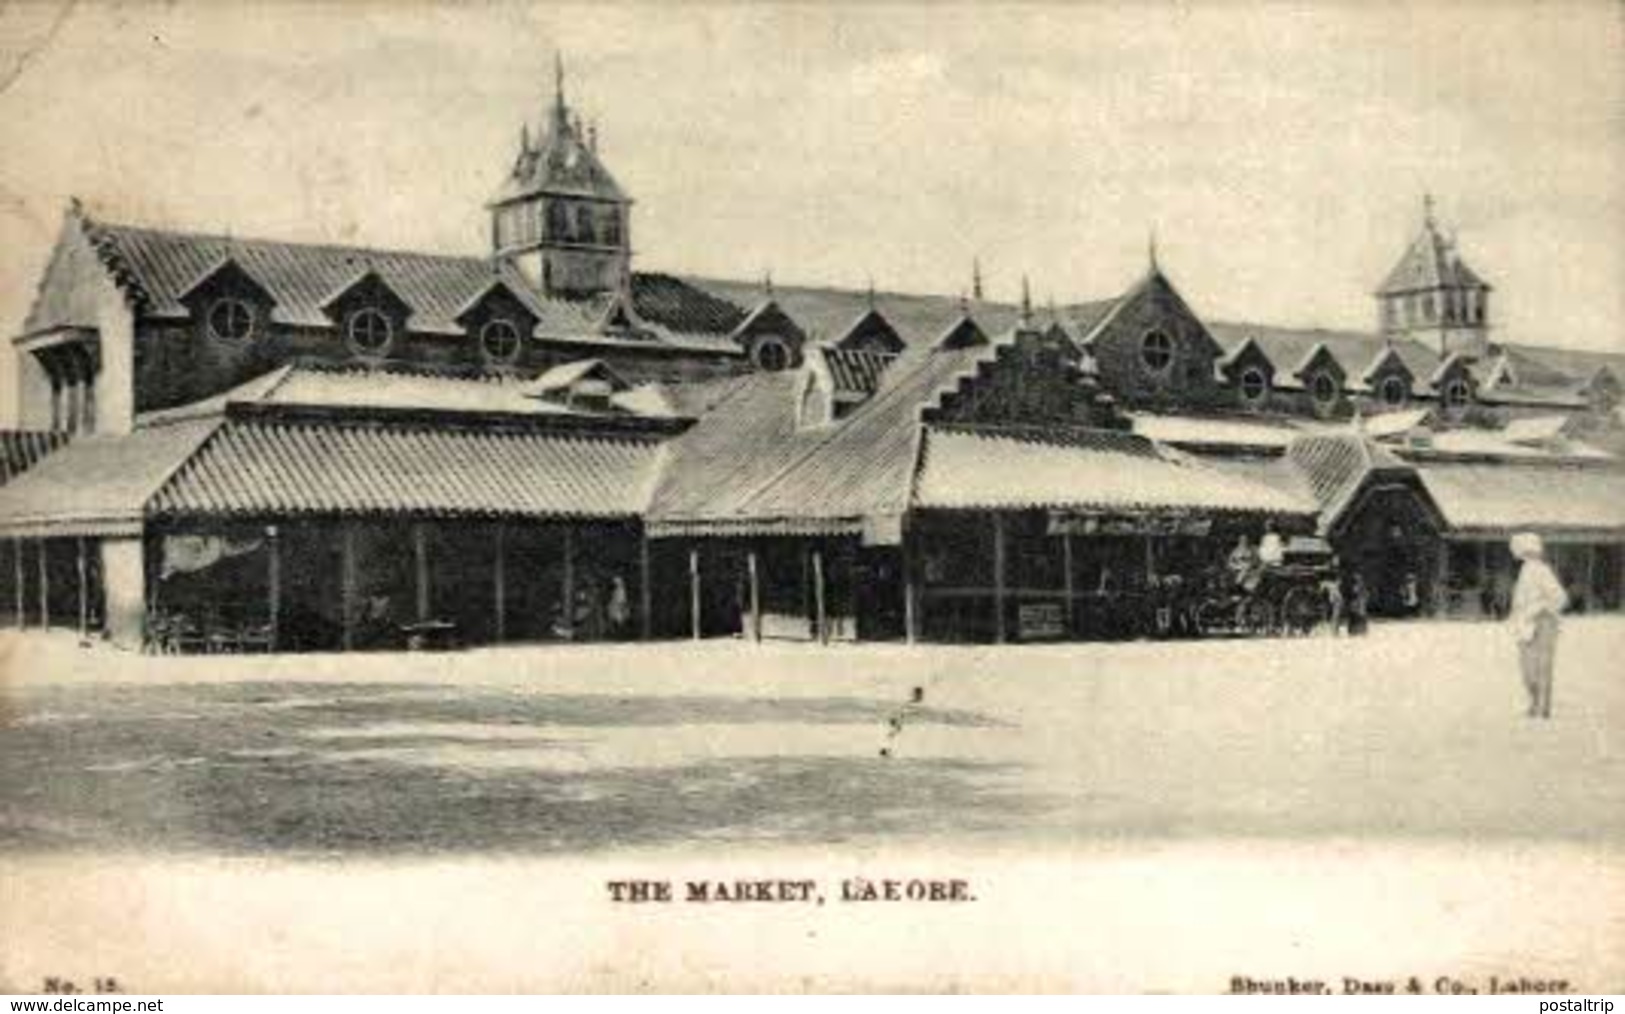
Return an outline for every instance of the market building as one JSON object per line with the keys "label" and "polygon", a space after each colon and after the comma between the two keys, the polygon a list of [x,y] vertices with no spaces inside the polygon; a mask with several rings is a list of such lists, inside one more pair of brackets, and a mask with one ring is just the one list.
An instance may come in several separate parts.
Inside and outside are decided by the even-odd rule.
{"label": "market building", "polygon": [[490,203],[491,250],[460,256],[245,239],[110,222],[73,203],[14,350],[18,431],[6,434],[0,502],[0,604],[18,627],[67,626],[160,651],[353,650],[410,646],[665,637],[1018,641],[1139,636],[1170,593],[1206,582],[1236,541],[1276,534],[1321,543],[1362,574],[1378,615],[1493,615],[1506,607],[1512,531],[1543,533],[1580,610],[1619,610],[1625,578],[1625,479],[1619,401],[1625,357],[1506,342],[1493,332],[1489,284],[1468,266],[1427,202],[1419,231],[1376,292],[1372,333],[1210,322],[1197,314],[1151,253],[1145,273],[1118,296],[1035,311],[1028,299],[960,298],[686,278],[634,269],[631,203],[565,101],[562,78],[539,131],[525,130],[504,182]]}

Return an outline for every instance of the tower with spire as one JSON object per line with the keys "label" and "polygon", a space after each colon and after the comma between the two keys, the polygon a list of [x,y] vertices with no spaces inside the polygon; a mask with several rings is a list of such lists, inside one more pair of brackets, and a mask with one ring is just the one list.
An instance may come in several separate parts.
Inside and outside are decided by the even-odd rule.
{"label": "tower with spire", "polygon": [[1488,299],[1491,288],[1462,259],[1453,235],[1446,235],[1437,222],[1433,197],[1427,194],[1423,201],[1423,223],[1420,231],[1377,291],[1380,330],[1387,339],[1411,338],[1420,340],[1443,355],[1458,354],[1471,360],[1489,355],[1489,326]]}
{"label": "tower with spire", "polygon": [[630,285],[630,200],[598,158],[596,128],[585,130],[566,102],[563,60],[556,54],[554,68],[554,99],[534,140],[528,123],[521,127],[519,150],[505,181],[491,202],[493,256],[514,264],[540,293],[574,299],[605,292],[626,294]]}

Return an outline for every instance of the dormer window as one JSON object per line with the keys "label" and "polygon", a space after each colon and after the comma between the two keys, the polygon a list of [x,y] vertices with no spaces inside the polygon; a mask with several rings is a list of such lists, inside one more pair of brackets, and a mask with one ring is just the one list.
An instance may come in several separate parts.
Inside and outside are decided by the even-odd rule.
{"label": "dormer window", "polygon": [[1330,375],[1326,373],[1317,373],[1314,378],[1311,385],[1312,395],[1315,402],[1322,409],[1329,408],[1336,400],[1338,396],[1338,386],[1336,380]]}
{"label": "dormer window", "polygon": [[500,363],[509,363],[516,359],[522,344],[519,328],[511,321],[504,318],[489,320],[480,330],[480,341],[482,352],[489,361]]}
{"label": "dormer window", "polygon": [[1141,361],[1149,371],[1155,373],[1164,373],[1171,365],[1174,358],[1173,342],[1164,331],[1155,330],[1146,334],[1142,340],[1141,349]]}
{"label": "dormer window", "polygon": [[246,303],[237,298],[221,298],[211,305],[206,318],[208,332],[215,340],[235,344],[244,342],[252,337],[255,325],[254,313]]}
{"label": "dormer window", "polygon": [[1268,379],[1263,370],[1256,367],[1250,367],[1243,372],[1240,378],[1240,388],[1243,399],[1250,403],[1257,403],[1263,400],[1268,391]]}
{"label": "dormer window", "polygon": [[1381,402],[1388,406],[1399,406],[1405,403],[1409,394],[1408,387],[1404,379],[1398,376],[1389,376],[1382,381],[1378,389]]}
{"label": "dormer window", "polygon": [[752,359],[759,370],[766,372],[778,372],[790,366],[792,356],[789,346],[783,339],[776,336],[765,336],[756,341],[752,350]]}
{"label": "dormer window", "polygon": [[1471,388],[1464,379],[1458,378],[1450,381],[1445,387],[1443,393],[1443,399],[1446,406],[1451,409],[1460,409],[1467,405],[1471,399]]}
{"label": "dormer window", "polygon": [[354,313],[347,322],[346,331],[348,340],[353,350],[360,354],[368,356],[381,356],[389,349],[393,338],[393,324],[385,314],[374,308],[365,308]]}

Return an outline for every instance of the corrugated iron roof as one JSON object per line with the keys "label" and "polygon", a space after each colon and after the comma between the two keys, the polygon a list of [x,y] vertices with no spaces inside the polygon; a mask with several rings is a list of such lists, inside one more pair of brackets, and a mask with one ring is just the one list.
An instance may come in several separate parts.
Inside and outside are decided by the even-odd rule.
{"label": "corrugated iron roof", "polygon": [[416,426],[347,425],[343,423],[233,421],[184,465],[152,500],[148,512],[157,515],[433,514],[439,516],[528,517],[632,517],[645,511],[658,469],[661,448],[654,440],[632,437]]}
{"label": "corrugated iron roof", "polygon": [[46,458],[0,490],[0,530],[10,534],[94,534],[138,530],[146,504],[159,488],[222,424],[219,419],[198,419],[141,429],[124,436],[82,436]]}
{"label": "corrugated iron roof", "polygon": [[70,435],[64,432],[50,431],[0,430],[0,486],[6,485],[54,450],[68,442]]}
{"label": "corrugated iron roof", "polygon": [[[812,340],[835,341],[870,309],[871,294],[865,289],[786,285],[775,282],[772,291],[775,302]],[[878,291],[873,294],[873,305],[909,347],[930,346],[964,315],[966,303],[958,296],[901,293]],[[685,278],[686,283],[736,305],[753,306],[764,298],[761,283],[694,277]],[[969,304],[969,312],[988,335],[1004,332],[1019,322],[1019,306],[976,300]],[[1114,304],[1115,299],[1096,302],[1085,302],[1061,307],[1058,312],[1064,326],[1076,337]]]}
{"label": "corrugated iron roof", "polygon": [[1548,464],[1424,462],[1417,465],[1418,474],[1454,531],[1504,535],[1525,529],[1540,532],[1573,531],[1625,533],[1625,470],[1611,467],[1582,467]]}
{"label": "corrugated iron roof", "polygon": [[866,396],[873,393],[878,387],[883,373],[898,359],[896,354],[872,351],[845,349],[834,347],[819,347],[818,352],[823,356],[836,392],[858,394]]}
{"label": "corrugated iron roof", "polygon": [[[349,410],[381,409],[427,413],[485,414],[510,416],[603,418],[609,416],[673,419],[674,414],[665,401],[634,389],[614,392],[608,410],[591,411],[540,397],[541,389],[533,389],[535,381],[513,376],[489,373],[456,375],[419,370],[305,363],[284,365],[221,394],[198,402],[146,414],[141,418],[145,424],[222,415],[229,406],[247,406]],[[589,359],[554,368],[577,373],[604,368],[599,360]]]}
{"label": "corrugated iron roof", "polygon": [[1302,381],[1295,374],[1319,344],[1325,348],[1343,369],[1351,389],[1364,390],[1363,379],[1390,348],[1420,385],[1437,367],[1441,358],[1423,343],[1410,339],[1397,339],[1390,342],[1376,334],[1315,328],[1299,328],[1235,322],[1208,322],[1207,328],[1221,345],[1233,352],[1251,338],[1275,368],[1275,386],[1291,389],[1302,388]]}
{"label": "corrugated iron roof", "polygon": [[1146,413],[1129,413],[1134,433],[1155,441],[1182,446],[1221,446],[1283,449],[1306,431],[1306,427],[1286,419],[1240,419],[1232,417],[1169,415]]}
{"label": "corrugated iron roof", "polygon": [[[578,300],[541,296],[511,265],[489,258],[233,237],[101,222],[70,214],[25,326],[25,334],[60,326],[95,327],[95,285],[112,276],[153,315],[182,317],[186,312],[181,297],[228,262],[236,265],[274,300],[273,320],[290,326],[329,327],[333,325],[322,304],[368,273],[373,273],[411,309],[407,327],[425,334],[464,335],[458,316],[496,281],[501,281],[537,320],[535,335],[544,338],[625,343],[625,339],[597,333],[612,293]],[[634,309],[655,339],[707,351],[738,351],[727,336],[744,317],[744,310],[668,275],[635,273],[632,282]]]}
{"label": "corrugated iron roof", "polygon": [[1313,501],[1268,485],[1211,468],[1190,457],[1173,458],[1159,453],[1153,442],[1131,434],[1097,430],[1023,430],[939,426],[928,426],[913,505],[925,509],[1000,509],[1061,508],[1165,512],[1203,511],[1273,515],[1314,515]]}

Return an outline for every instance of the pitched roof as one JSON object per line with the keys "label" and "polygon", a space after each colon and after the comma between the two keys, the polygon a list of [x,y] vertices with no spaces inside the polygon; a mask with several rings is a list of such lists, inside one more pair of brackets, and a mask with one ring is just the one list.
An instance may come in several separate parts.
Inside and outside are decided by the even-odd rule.
{"label": "pitched roof", "polygon": [[1322,529],[1335,525],[1360,490],[1374,473],[1410,476],[1413,468],[1389,450],[1357,432],[1308,435],[1296,441],[1287,449],[1287,457],[1302,473],[1309,490],[1321,507]]}
{"label": "pitched roof", "polygon": [[[933,342],[933,348],[949,349],[983,345],[989,341],[986,333],[967,310],[944,330]],[[1061,327],[1063,332],[1070,340],[1070,336],[1058,320],[1053,326]]]}
{"label": "pitched roof", "polygon": [[1248,418],[1142,413],[1129,413],[1134,432],[1150,440],[1183,447],[1217,447],[1269,449],[1281,450],[1312,427],[1291,419]]}
{"label": "pitched roof", "polygon": [[[359,416],[374,410],[419,414],[497,415],[508,417],[603,419],[604,413],[574,408],[536,396],[539,381],[499,374],[454,375],[420,370],[299,363],[284,365],[209,399],[142,415],[145,424],[222,415],[235,406],[269,409],[323,409]],[[671,418],[673,413],[648,400],[630,398],[631,389],[616,393],[611,400],[616,415],[650,418]],[[584,359],[552,368],[543,378],[562,378],[606,368],[597,359]]]}
{"label": "pitched roof", "polygon": [[1377,292],[1386,295],[1449,287],[1490,288],[1463,261],[1453,242],[1442,236],[1430,214],[1419,233],[1386,277]]}
{"label": "pitched roof", "polygon": [[[1276,369],[1277,385],[1286,388],[1302,386],[1294,372],[1318,346],[1323,346],[1344,369],[1352,387],[1363,386],[1363,380],[1391,350],[1415,378],[1426,377],[1438,365],[1439,355],[1415,339],[1397,339],[1389,343],[1379,334],[1318,328],[1296,328],[1252,323],[1211,322],[1206,326],[1220,344],[1233,352],[1250,338],[1255,341]],[[1352,383],[1357,378],[1362,381],[1362,386]]]}
{"label": "pitched roof", "polygon": [[505,203],[541,193],[564,194],[621,202],[626,200],[625,194],[597,156],[590,139],[582,137],[560,94],[556,99],[549,119],[548,128],[535,145],[529,144],[528,129],[509,175],[493,199],[492,204]]}
{"label": "pitched roof", "polygon": [[1462,463],[1424,462],[1416,465],[1420,478],[1454,530],[1505,536],[1523,530],[1625,533],[1625,470],[1611,467],[1590,467],[1529,463]]}
{"label": "pitched roof", "polygon": [[659,467],[659,442],[643,437],[494,430],[416,425],[356,425],[318,421],[232,421],[204,445],[152,499],[149,512],[156,515],[432,514],[442,516],[518,517],[631,517],[644,511]]}
{"label": "pitched roof", "polygon": [[1022,429],[931,425],[927,429],[914,506],[943,509],[980,509],[1067,508],[1132,511],[1193,510],[1250,514],[1313,515],[1317,509],[1313,499],[1284,492],[1282,488],[1209,467],[1192,457],[1163,455],[1150,440],[1130,434],[1100,430]]}
{"label": "pitched roof", "polygon": [[853,394],[867,396],[876,390],[884,373],[898,358],[897,354],[826,346],[814,346],[814,354],[821,356],[829,372],[831,381],[837,394]]}
{"label": "pitched roof", "polygon": [[7,484],[54,450],[68,442],[70,435],[62,431],[0,430],[0,486]]}
{"label": "pitched roof", "polygon": [[137,430],[125,436],[82,436],[47,457],[0,490],[0,531],[18,535],[45,534],[117,534],[138,532],[146,503],[166,481],[222,424],[219,419],[197,419]]}
{"label": "pitched roof", "polygon": [[[831,341],[844,335],[853,323],[868,311],[870,295],[867,290],[774,283],[774,298],[783,311],[803,329],[811,340]],[[957,296],[875,292],[873,305],[909,346],[928,346],[962,315],[962,302]],[[761,283],[694,277],[683,280],[698,289],[737,305],[754,306],[762,297]],[[971,309],[988,334],[1006,330],[1016,324],[1018,308],[1000,303],[975,302]]]}
{"label": "pitched roof", "polygon": [[[213,235],[108,223],[70,214],[25,326],[24,334],[59,326],[94,327],[96,286],[112,276],[152,315],[179,318],[187,314],[182,297],[230,261],[273,299],[272,320],[291,326],[332,327],[325,305],[371,273],[409,307],[408,328],[427,334],[464,335],[459,317],[498,281],[535,317],[538,337],[623,343],[625,339],[598,335],[600,321],[615,297],[608,293],[584,299],[549,298],[535,291],[513,266],[490,257],[427,253]],[[635,272],[632,281],[634,311],[656,340],[698,346],[714,351],[738,351],[727,337],[745,317],[743,309],[667,275]]]}

